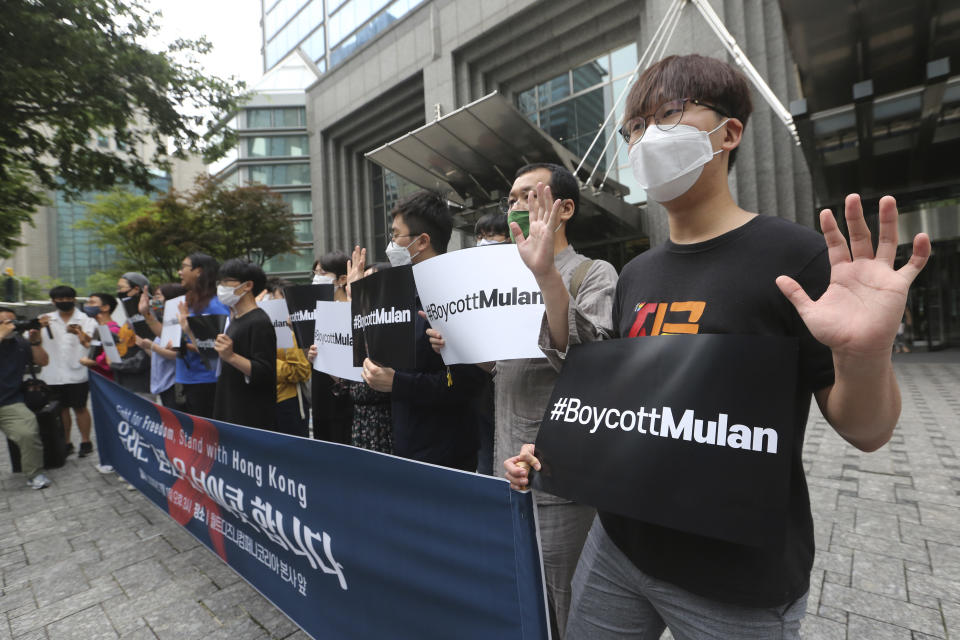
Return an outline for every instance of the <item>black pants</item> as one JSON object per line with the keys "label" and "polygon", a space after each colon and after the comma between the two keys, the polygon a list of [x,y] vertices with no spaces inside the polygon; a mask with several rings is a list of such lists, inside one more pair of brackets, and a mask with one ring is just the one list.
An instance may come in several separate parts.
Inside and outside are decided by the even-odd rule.
{"label": "black pants", "polygon": [[335,383],[330,376],[319,372],[313,372],[311,385],[313,420],[313,435],[314,439],[347,444],[351,444],[351,431],[353,412],[348,385],[343,383]]}
{"label": "black pants", "polygon": [[309,437],[309,408],[304,407],[305,411],[303,417],[301,417],[300,410],[300,399],[296,396],[277,403],[276,408],[276,413],[275,432],[304,437]]}
{"label": "black pants", "polygon": [[183,384],[185,399],[184,411],[192,415],[206,418],[213,419],[216,382],[212,383]]}

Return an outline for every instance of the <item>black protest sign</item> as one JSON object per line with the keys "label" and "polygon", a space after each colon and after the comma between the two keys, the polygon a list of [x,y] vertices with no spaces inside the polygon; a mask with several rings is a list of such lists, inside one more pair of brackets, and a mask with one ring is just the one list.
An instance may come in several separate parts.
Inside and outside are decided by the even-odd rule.
{"label": "black protest sign", "polygon": [[218,356],[214,346],[216,337],[224,331],[228,316],[219,314],[217,315],[189,316],[187,321],[191,331],[196,339],[195,344],[200,355],[209,369],[214,370]]}
{"label": "black protest sign", "polygon": [[310,285],[297,285],[286,287],[284,293],[291,321],[299,346],[305,349],[314,343],[314,332],[316,316],[316,302],[321,301],[334,301],[334,285],[328,284]]}
{"label": "black protest sign", "polygon": [[354,355],[354,366],[362,366],[364,357],[368,357],[379,365],[396,368],[414,368],[415,361],[416,289],[410,265],[380,271],[351,284],[352,304],[351,308]]}
{"label": "black protest sign", "polygon": [[140,337],[152,340],[155,336],[146,321],[144,317],[139,310],[139,297],[129,297],[123,299],[122,303],[128,319],[136,335]]}
{"label": "black protest sign", "polygon": [[571,347],[549,403],[536,442],[536,454],[543,467],[533,478],[534,488],[646,522],[709,537],[752,546],[777,545],[785,533],[790,467],[795,433],[793,428],[798,344],[795,338],[723,335],[690,335],[613,340]]}

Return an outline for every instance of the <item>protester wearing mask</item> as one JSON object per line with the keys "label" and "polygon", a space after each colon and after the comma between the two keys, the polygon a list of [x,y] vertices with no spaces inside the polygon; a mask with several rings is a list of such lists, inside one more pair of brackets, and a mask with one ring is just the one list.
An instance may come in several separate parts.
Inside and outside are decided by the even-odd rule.
{"label": "protester wearing mask", "polygon": [[484,246],[507,243],[509,236],[509,231],[507,223],[507,217],[504,213],[490,212],[480,217],[475,224],[475,230],[476,246]]}
{"label": "protester wearing mask", "polygon": [[[344,380],[316,371],[311,378],[311,399],[313,422],[313,437],[316,439],[350,445],[351,437],[352,407],[348,386]],[[314,265],[314,284],[334,284],[334,301],[345,302],[349,299],[346,290],[348,256],[341,251],[332,251],[323,255]]]}
{"label": "protester wearing mask", "polygon": [[49,385],[55,399],[60,402],[68,455],[75,449],[70,440],[72,427],[71,408],[74,412],[81,438],[80,457],[88,455],[94,450],[90,439],[91,427],[91,416],[86,406],[89,392],[87,368],[79,361],[87,356],[90,341],[99,324],[76,306],[76,291],[70,286],[58,286],[51,289],[49,295],[57,310],[39,317],[40,321],[48,328],[41,332],[42,345],[49,356],[49,363],[41,369],[39,377]]}
{"label": "protester wearing mask", "polygon": [[[149,288],[149,281],[143,274],[136,272],[126,272],[117,280],[116,297],[121,305],[132,299],[139,301],[140,296]],[[117,346],[120,351],[121,356],[126,356],[126,350],[136,347],[136,335],[130,323],[126,323],[121,326],[121,330],[117,342]],[[125,387],[127,385],[121,382]]]}
{"label": "protester wearing mask", "polygon": [[[899,392],[889,353],[910,285],[930,255],[929,238],[923,233],[914,238],[912,259],[897,272],[892,269],[898,245],[896,204],[891,197],[880,199],[880,242],[875,254],[858,195],[848,195],[844,207],[852,241],[847,245],[830,210],[820,212],[823,235],[780,218],[750,213],[735,204],[727,178],[752,108],[749,88],[743,75],[725,62],[697,55],[671,56],[647,68],[629,93],[622,130],[636,178],[666,210],[670,240],[639,255],[622,269],[609,322],[614,336],[676,341],[649,310],[651,301],[659,308],[681,304],[681,317],[669,320],[684,333],[756,335],[794,340],[798,350],[797,362],[783,377],[795,381],[791,396],[796,399],[783,427],[791,434],[788,493],[785,497],[782,541],[765,546],[738,544],[604,511],[592,525],[575,575],[567,633],[569,638],[659,637],[666,626],[678,637],[797,638],[805,608],[815,547],[809,497],[802,462],[803,436],[813,396],[825,418],[844,439],[862,451],[874,451],[890,439],[900,413]],[[551,362],[560,368],[570,346],[611,336],[584,329],[552,262],[551,249],[558,206],[548,185],[537,185],[537,206],[531,208],[529,233],[517,238],[519,254],[540,285],[546,308],[546,326],[539,343]],[[540,469],[532,444],[524,444],[522,452],[503,463],[513,487],[529,486],[528,465]],[[729,362],[705,359],[697,365],[718,375],[739,375]],[[680,457],[663,463],[698,482],[698,470]],[[615,467],[604,471],[604,482],[617,482]],[[613,377],[620,363],[607,363]],[[692,507],[679,502],[673,508],[688,511]]]}
{"label": "protester wearing mask", "polygon": [[[434,352],[426,332],[428,325],[422,314],[417,315],[415,328],[415,359],[417,366],[412,369],[395,369],[378,365],[368,358],[363,361],[363,379],[374,390],[390,393],[394,427],[393,440],[395,455],[472,472],[477,468],[479,416],[485,409],[481,405],[480,394],[490,375],[474,365],[445,365],[439,355]],[[393,266],[422,262],[445,252],[452,232],[453,219],[446,201],[436,193],[422,190],[402,200],[393,210],[387,255]]]}
{"label": "protester wearing mask", "polygon": [[[276,348],[276,375],[277,379],[275,431],[282,433],[303,437],[309,437],[309,405],[301,389],[301,384],[311,378],[311,363],[304,354],[303,350],[296,344],[296,335],[289,326],[285,329],[290,332],[294,341],[294,346],[290,348]],[[284,288],[294,284],[289,281],[276,278],[269,278],[264,289],[257,301],[266,300],[284,300]]]}
{"label": "protester wearing mask", "polygon": [[[607,332],[617,278],[615,268],[605,261],[591,260],[575,251],[568,241],[567,228],[579,209],[579,186],[573,174],[559,165],[542,163],[524,166],[518,170],[508,197],[500,204],[510,219],[523,221],[522,228],[526,227],[529,207],[536,204],[538,183],[549,184],[561,203],[553,237],[553,262],[584,331]],[[495,459],[501,462],[520,449],[524,443],[534,441],[558,376],[557,370],[545,358],[501,360],[494,366],[495,408]],[[553,637],[563,638],[571,594],[570,586],[583,544],[594,518],[595,509],[538,490],[535,495],[538,507],[538,520]],[[432,328],[428,333],[437,347],[442,348],[443,338]]]}
{"label": "protester wearing mask", "polygon": [[[86,304],[83,309],[86,314],[96,320],[99,325],[106,326],[114,337],[115,343],[121,327],[111,317],[117,306],[117,300],[112,295],[104,293],[95,293],[90,295]],[[105,349],[98,347],[95,354],[90,354],[82,359],[80,363],[110,380],[114,380],[114,374]],[[99,334],[97,338],[99,342]]]}
{"label": "protester wearing mask", "polygon": [[184,410],[191,414],[208,418],[213,418],[214,400],[219,367],[210,367],[205,359],[198,352],[187,320],[188,316],[217,315],[229,316],[229,309],[217,297],[218,262],[207,254],[195,253],[183,259],[179,273],[182,286],[186,289],[185,300],[180,302],[178,308],[178,317],[184,337],[179,346],[175,381],[180,384],[184,394]]}
{"label": "protester wearing mask", "polygon": [[232,320],[226,331],[216,337],[215,348],[223,364],[217,383],[213,417],[218,420],[246,426],[274,430],[276,418],[276,336],[272,322],[267,314],[256,305],[255,296],[263,290],[267,276],[260,267],[244,260],[230,259],[220,267],[216,293],[220,302],[232,311]]}
{"label": "protester wearing mask", "polygon": [[144,338],[137,338],[137,346],[143,351],[150,353],[150,393],[159,397],[163,406],[180,410],[184,410],[182,399],[178,399],[175,382],[177,353],[176,346],[169,341],[164,345],[159,334],[162,326],[159,318],[162,318],[164,302],[185,295],[186,291],[180,284],[170,283],[159,286],[151,299],[145,291],[141,296],[138,311],[147,319],[148,323],[157,335],[152,341]]}
{"label": "protester wearing mask", "polygon": [[46,365],[49,357],[43,348],[39,330],[30,330],[28,340],[17,334],[14,325],[17,316],[12,309],[0,308],[0,429],[10,440],[18,445],[21,456],[21,468],[28,479],[27,486],[36,489],[43,489],[51,483],[43,472],[43,448],[36,416],[24,403],[21,385],[28,367],[33,364]]}
{"label": "protester wearing mask", "polygon": [[[149,353],[138,345],[138,338],[133,327],[133,318],[129,318],[120,328],[116,343],[121,359],[120,363],[110,362],[117,383],[129,390],[152,402],[157,400],[156,396],[150,393],[150,369],[151,359]],[[146,292],[150,282],[144,275],[136,272],[126,272],[117,282],[117,298],[122,305],[134,299],[139,304],[140,299]],[[146,320],[146,315],[138,311]]]}

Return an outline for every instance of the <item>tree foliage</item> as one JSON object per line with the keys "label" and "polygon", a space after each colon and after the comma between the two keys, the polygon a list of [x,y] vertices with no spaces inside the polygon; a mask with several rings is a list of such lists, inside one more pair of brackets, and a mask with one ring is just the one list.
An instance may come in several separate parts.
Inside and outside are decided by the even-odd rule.
{"label": "tree foliage", "polygon": [[176,281],[179,265],[185,256],[197,251],[206,253],[221,261],[236,257],[243,257],[262,265],[270,257],[291,251],[296,243],[289,207],[278,194],[261,185],[229,188],[209,177],[200,177],[192,191],[183,193],[172,190],[156,200],[118,188],[89,204],[86,218],[76,224],[77,228],[90,230],[98,241],[116,248],[120,257],[117,267],[120,272],[130,270],[143,272],[153,281]]}
{"label": "tree foliage", "polygon": [[[122,182],[150,192],[151,167],[168,170],[170,157],[186,157],[188,153],[203,153],[208,161],[220,155],[234,143],[232,135],[220,125],[242,100],[243,83],[207,76],[196,58],[212,48],[206,40],[176,40],[166,51],[152,52],[142,42],[158,30],[157,17],[136,0],[4,0],[0,18],[0,88],[0,248],[0,252],[14,248],[21,224],[42,200],[42,189],[58,189],[75,196],[84,191],[102,191]],[[99,134],[117,141],[106,148],[94,143]]]}

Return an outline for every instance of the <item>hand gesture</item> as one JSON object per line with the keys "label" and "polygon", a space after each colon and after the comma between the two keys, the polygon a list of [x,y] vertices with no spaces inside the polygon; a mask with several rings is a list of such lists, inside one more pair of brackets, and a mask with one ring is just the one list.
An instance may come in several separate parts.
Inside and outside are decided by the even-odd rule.
{"label": "hand gesture", "polygon": [[39,321],[42,327],[48,327],[50,322],[50,317],[46,315],[42,315],[38,317],[38,321]]}
{"label": "hand gesture", "polygon": [[531,466],[536,470],[540,470],[541,466],[540,462],[534,455],[534,444],[523,444],[520,454],[507,459],[503,464],[506,472],[505,477],[510,481],[510,486],[514,489],[523,491],[529,489],[529,470]]}
{"label": "hand gesture", "polygon": [[364,381],[374,390],[384,392],[391,392],[395,370],[388,367],[380,367],[368,358],[364,358],[362,376]]}
{"label": "hand gesture", "polygon": [[908,263],[898,270],[893,269],[898,244],[896,200],[890,196],[884,196],[879,203],[879,242],[875,256],[872,246],[871,235],[863,216],[862,204],[858,195],[850,194],[845,200],[846,218],[851,239],[849,249],[830,210],[822,210],[820,220],[829,253],[831,272],[829,288],[817,301],[812,301],[792,277],[779,276],[775,283],[795,307],[813,336],[832,350],[835,355],[859,357],[882,356],[888,359],[905,307],[908,288],[925,264],[931,252],[930,237],[922,233],[914,237],[912,255]]}
{"label": "hand gesture", "polygon": [[138,312],[145,318],[151,315],[150,312],[150,302],[151,298],[147,291],[142,291],[138,303]]}
{"label": "hand gesture", "polygon": [[560,199],[554,200],[549,185],[538,182],[536,189],[536,198],[528,196],[529,218],[529,235],[525,238],[517,222],[512,222],[510,226],[521,258],[536,278],[547,275],[555,268],[554,263],[555,234],[561,223],[560,211],[562,203]]}
{"label": "hand gesture", "polygon": [[233,346],[233,342],[231,338],[225,334],[222,333],[217,335],[215,340],[214,347],[219,356],[223,360],[228,360],[234,355]]}
{"label": "hand gesture", "polygon": [[351,258],[347,263],[347,283],[345,287],[345,292],[348,300],[352,300],[351,285],[354,282],[364,277],[366,254],[366,250],[358,245],[354,247]]}

